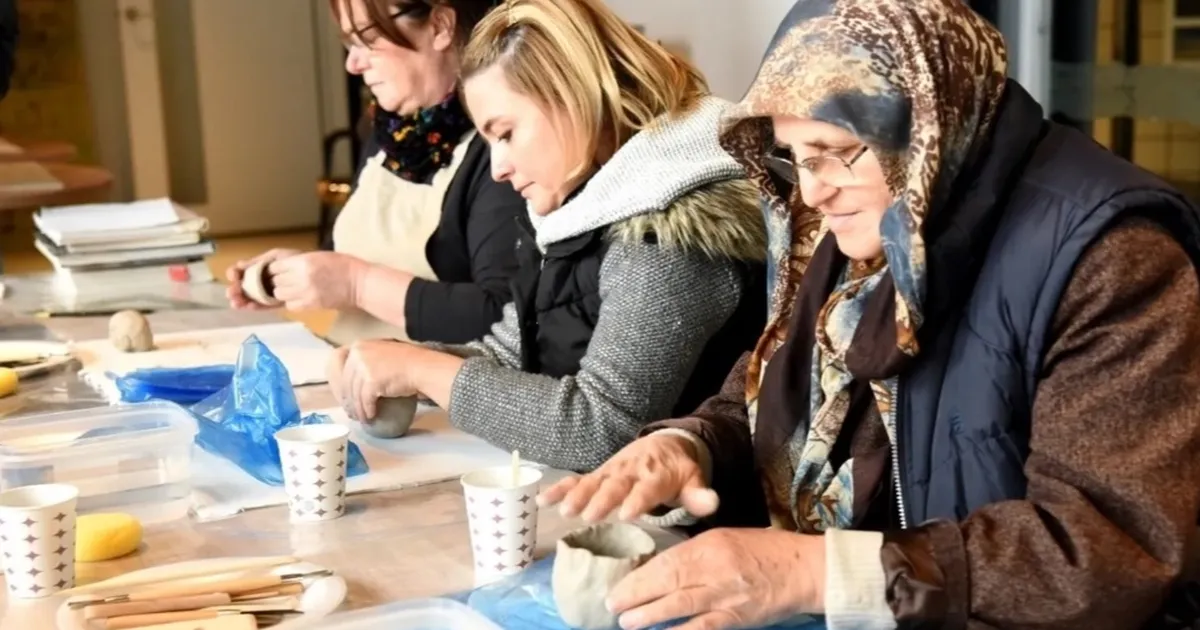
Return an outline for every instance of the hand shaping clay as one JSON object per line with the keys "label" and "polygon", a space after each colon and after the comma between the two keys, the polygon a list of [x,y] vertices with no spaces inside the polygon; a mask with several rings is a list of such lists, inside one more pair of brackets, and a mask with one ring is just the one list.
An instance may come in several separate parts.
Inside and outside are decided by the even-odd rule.
{"label": "hand shaping clay", "polygon": [[417,407],[417,397],[400,397],[398,398],[382,398],[378,400],[376,415],[373,419],[362,423],[364,430],[370,435],[381,438],[397,438],[406,434],[413,423]]}
{"label": "hand shaping clay", "polygon": [[244,295],[255,302],[267,306],[279,306],[281,302],[273,296],[274,286],[267,268],[269,260],[263,260],[247,268],[243,273],[241,287]]}
{"label": "hand shaping clay", "polygon": [[611,588],[625,576],[650,559],[655,554],[655,543],[648,533],[633,525],[622,523],[602,523],[577,530],[559,539],[552,574],[553,596],[560,615],[569,626],[586,630],[604,630],[616,627],[617,619],[604,605]]}
{"label": "hand shaping clay", "polygon": [[108,336],[111,343],[119,350],[126,352],[143,352],[152,350],[154,345],[152,332],[148,320],[140,313],[131,309],[114,314],[110,320]]}

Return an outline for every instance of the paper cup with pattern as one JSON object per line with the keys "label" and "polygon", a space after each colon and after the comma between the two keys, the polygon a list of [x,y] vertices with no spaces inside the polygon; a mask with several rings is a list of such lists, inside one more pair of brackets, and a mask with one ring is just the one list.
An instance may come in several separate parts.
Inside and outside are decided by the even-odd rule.
{"label": "paper cup with pattern", "polygon": [[504,466],[479,470],[462,476],[462,483],[474,560],[475,586],[481,586],[521,571],[532,563],[536,546],[538,508],[535,500],[543,473],[534,467],[519,467],[514,485],[512,466]]}
{"label": "paper cup with pattern", "polygon": [[20,487],[0,493],[0,547],[8,593],[15,598],[42,598],[75,586],[75,556],[77,487],[65,484],[46,484]]}
{"label": "paper cup with pattern", "polygon": [[344,515],[349,428],[338,424],[311,424],[282,429],[274,435],[279,447],[285,490],[287,494],[291,522],[314,522],[334,519]]}

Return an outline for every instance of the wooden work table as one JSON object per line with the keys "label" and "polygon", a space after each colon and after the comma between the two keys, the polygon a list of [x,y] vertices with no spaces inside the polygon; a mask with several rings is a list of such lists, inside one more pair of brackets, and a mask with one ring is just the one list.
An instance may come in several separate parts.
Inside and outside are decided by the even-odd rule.
{"label": "wooden work table", "polygon": [[[349,587],[342,611],[379,605],[398,600],[442,596],[472,588],[473,570],[462,492],[457,482],[446,482],[412,489],[348,496],[346,517],[318,524],[290,525],[285,505],[254,510],[224,520],[202,523],[187,519],[146,527],[142,549],[130,556],[106,562],[76,565],[79,585],[156,565],[210,557],[291,555],[331,568],[345,578]],[[244,325],[280,321],[276,314],[210,310],[156,313],[149,316],[156,332]],[[32,623],[43,613],[55,610],[63,599],[53,598],[32,605],[25,601],[7,606],[0,627],[27,630],[49,626]],[[107,318],[67,318],[46,320],[46,325],[62,336],[75,339],[104,337]],[[556,539],[581,523],[566,521],[554,510],[543,510],[538,517],[538,558],[552,550]],[[297,388],[301,409],[325,408],[336,405],[327,385]],[[654,535],[671,537],[665,531]]]}

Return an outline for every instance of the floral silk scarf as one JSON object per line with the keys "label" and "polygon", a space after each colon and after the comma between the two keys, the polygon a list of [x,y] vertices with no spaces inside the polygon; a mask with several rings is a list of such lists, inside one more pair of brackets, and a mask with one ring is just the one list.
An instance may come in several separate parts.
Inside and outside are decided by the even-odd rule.
{"label": "floral silk scarf", "polygon": [[389,171],[403,179],[418,183],[428,183],[436,172],[452,162],[454,149],[466,134],[474,128],[456,92],[452,94],[440,103],[407,115],[399,115],[386,111],[373,101],[369,105],[375,139],[386,156],[382,165]]}

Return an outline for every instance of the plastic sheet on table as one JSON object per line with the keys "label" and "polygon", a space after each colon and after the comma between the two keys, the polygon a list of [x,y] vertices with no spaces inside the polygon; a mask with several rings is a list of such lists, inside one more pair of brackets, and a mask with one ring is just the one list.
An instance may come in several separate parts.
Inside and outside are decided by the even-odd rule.
{"label": "plastic sheet on table", "polygon": [[178,368],[146,368],[133,370],[122,375],[108,373],[119,396],[122,403],[141,402],[151,400],[167,400],[185,406],[197,403],[229,386],[233,381],[235,366],[231,364]]}
{"label": "plastic sheet on table", "polygon": [[[452,596],[451,599],[464,603],[503,628],[520,628],[524,630],[573,630],[560,618],[554,601],[551,580],[554,554],[539,560],[520,573],[500,581]],[[823,618],[806,616],[758,630],[825,630]],[[684,620],[656,626],[655,630],[679,626]]]}
{"label": "plastic sheet on table", "polygon": [[[259,481],[272,486],[283,486],[279,449],[273,435],[283,428],[331,421],[327,416],[316,414],[302,415],[286,367],[257,336],[251,335],[242,344],[230,384],[188,408],[198,420],[197,444],[206,451],[229,460]],[[368,465],[359,447],[351,440],[346,455],[347,477],[368,473]]]}

